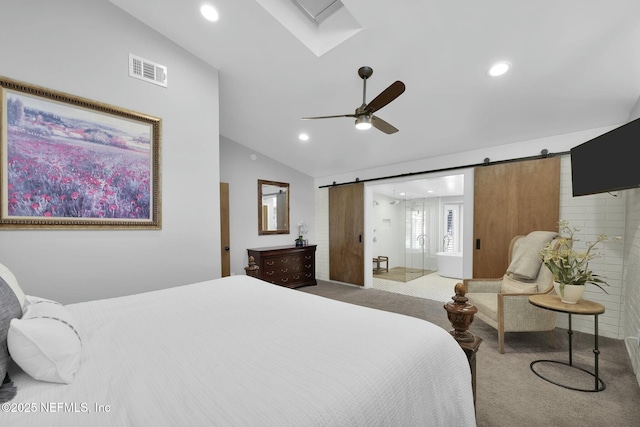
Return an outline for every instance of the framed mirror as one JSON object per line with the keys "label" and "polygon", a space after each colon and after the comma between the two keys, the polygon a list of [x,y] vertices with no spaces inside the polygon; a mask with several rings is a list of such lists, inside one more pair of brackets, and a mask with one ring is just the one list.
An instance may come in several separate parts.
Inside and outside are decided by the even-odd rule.
{"label": "framed mirror", "polygon": [[289,221],[289,184],[280,182],[264,180],[258,180],[258,227],[259,235],[281,234],[290,234]]}

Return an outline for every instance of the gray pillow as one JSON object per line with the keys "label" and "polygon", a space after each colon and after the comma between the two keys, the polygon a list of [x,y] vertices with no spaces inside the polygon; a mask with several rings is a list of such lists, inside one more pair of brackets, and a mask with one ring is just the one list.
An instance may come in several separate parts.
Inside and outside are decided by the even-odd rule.
{"label": "gray pillow", "polygon": [[13,385],[8,376],[7,371],[10,359],[7,344],[7,337],[10,321],[15,318],[21,318],[22,314],[22,307],[16,294],[13,290],[1,276],[0,279],[0,379],[2,379],[2,383],[0,386],[0,403],[11,400],[16,394],[16,389]]}

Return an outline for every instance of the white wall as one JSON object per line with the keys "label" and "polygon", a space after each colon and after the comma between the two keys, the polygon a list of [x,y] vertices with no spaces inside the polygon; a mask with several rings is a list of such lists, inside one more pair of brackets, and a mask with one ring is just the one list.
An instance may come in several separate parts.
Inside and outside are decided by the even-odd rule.
{"label": "white wall", "polygon": [[[561,163],[560,208],[560,218],[569,221],[570,225],[580,228],[576,235],[579,241],[574,244],[577,249],[585,249],[586,242],[594,242],[601,233],[611,237],[619,236],[625,235],[625,219],[626,199],[623,192],[617,192],[617,196],[606,193],[575,197],[572,196],[571,166],[570,156],[562,156]],[[590,261],[589,266],[593,272],[603,277],[609,285],[604,287],[607,293],[592,285],[588,284],[583,298],[599,302],[605,306],[605,313],[599,316],[599,335],[615,338],[623,338],[623,319],[624,303],[622,293],[622,287],[624,248],[623,244],[610,241],[598,246],[597,251],[604,256]],[[594,333],[594,316],[572,316],[573,330]],[[560,314],[558,318],[558,326],[568,328],[568,316]]]}
{"label": "white wall", "polygon": [[[342,174],[319,177],[315,179],[316,188],[331,185],[334,181],[339,184],[356,181],[356,178],[362,181],[397,175],[462,167],[472,165],[482,164],[485,158],[489,158],[492,162],[530,156],[538,156],[544,148],[551,153],[559,153],[568,151],[575,146],[611,130],[621,125],[620,124],[531,140],[502,145],[494,147],[444,156],[416,160],[411,162],[400,163],[372,169],[358,170]],[[416,179],[416,176],[402,178],[408,180]],[[401,144],[395,149],[402,150]]]}
{"label": "white wall", "polygon": [[[205,64],[105,0],[40,0],[36,1],[2,1],[0,38],[3,42],[0,75],[25,82],[161,118],[162,230],[0,230],[0,261],[14,272],[26,293],[54,299],[67,303],[135,293],[220,277],[218,136],[219,132],[218,71]],[[168,89],[128,77],[127,61],[129,52],[168,66]]]}
{"label": "white wall", "polygon": [[[623,287],[621,296],[624,303],[623,308],[624,316],[623,333],[624,337],[637,337],[640,333],[640,189],[633,189],[620,192],[625,193],[627,205],[626,212],[626,219],[624,239],[624,266]],[[629,352],[637,379],[640,385],[640,344],[632,339],[627,339],[629,346]]]}
{"label": "white wall", "polygon": [[[229,183],[230,203],[230,240],[231,270],[232,274],[245,274],[244,268],[248,262],[247,248],[251,248],[290,245],[294,245],[298,234],[298,223],[303,220],[310,231],[304,236],[312,244],[316,244],[314,226],[315,219],[313,178],[277,161],[226,138],[220,137],[220,181]],[[270,235],[258,235],[257,179],[290,183],[290,234]],[[256,160],[251,159],[253,153]]]}
{"label": "white wall", "polygon": [[[634,341],[631,337],[640,338],[640,211],[640,189],[633,189],[622,192],[626,197],[626,219],[624,241],[625,248],[624,271],[622,297],[624,301],[624,336],[629,345],[629,353],[638,382],[640,385],[640,343]],[[630,113],[629,121],[640,118],[640,97]]]}

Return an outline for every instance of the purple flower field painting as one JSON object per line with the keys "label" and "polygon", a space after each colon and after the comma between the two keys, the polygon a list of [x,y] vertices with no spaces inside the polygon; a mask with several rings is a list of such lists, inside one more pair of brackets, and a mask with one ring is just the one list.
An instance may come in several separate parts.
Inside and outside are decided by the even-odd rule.
{"label": "purple flower field painting", "polygon": [[98,225],[147,224],[155,221],[154,174],[154,126],[124,117],[109,116],[102,112],[95,112],[7,90],[5,94],[6,125],[4,145],[2,203],[3,220],[14,219],[20,223],[66,225]]}

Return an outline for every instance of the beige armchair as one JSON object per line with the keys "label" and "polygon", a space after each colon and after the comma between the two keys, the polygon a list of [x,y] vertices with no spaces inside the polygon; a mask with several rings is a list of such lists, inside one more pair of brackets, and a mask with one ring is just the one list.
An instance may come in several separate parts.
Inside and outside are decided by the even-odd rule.
{"label": "beige armchair", "polygon": [[534,306],[528,302],[528,296],[536,294],[547,294],[553,292],[553,277],[548,268],[538,261],[538,253],[544,244],[554,239],[557,234],[550,232],[533,232],[526,236],[517,236],[512,239],[509,250],[509,268],[507,272],[502,278],[488,279],[465,279],[464,284],[467,290],[466,297],[478,310],[475,317],[483,321],[498,331],[498,349],[500,354],[504,353],[504,332],[521,332],[550,331],[550,340],[555,348],[555,337],[553,333],[556,323],[557,313]]}

